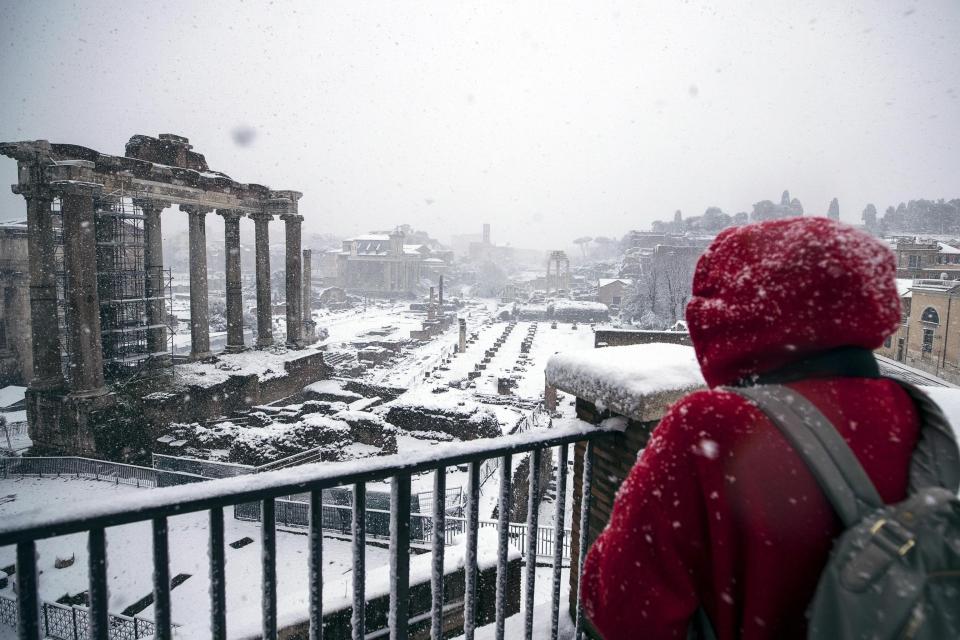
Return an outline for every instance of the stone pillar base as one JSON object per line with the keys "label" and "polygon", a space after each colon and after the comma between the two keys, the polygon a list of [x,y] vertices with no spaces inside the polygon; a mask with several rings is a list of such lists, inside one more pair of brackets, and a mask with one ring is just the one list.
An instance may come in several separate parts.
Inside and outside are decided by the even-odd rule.
{"label": "stone pillar base", "polygon": [[115,407],[116,399],[113,393],[106,392],[98,396],[83,396],[53,392],[44,392],[28,389],[26,398],[29,423],[29,432],[34,444],[35,451],[51,455],[81,455],[101,457],[99,447],[94,433],[93,414]]}
{"label": "stone pillar base", "polygon": [[262,350],[274,346],[274,341],[272,337],[273,336],[262,339],[259,336],[256,341],[256,349]]}
{"label": "stone pillar base", "polygon": [[249,349],[243,345],[227,345],[224,349],[224,353],[229,354],[239,353],[247,351]]}
{"label": "stone pillar base", "polygon": [[209,351],[198,353],[191,353],[189,357],[191,361],[199,361],[214,357],[213,353]]}

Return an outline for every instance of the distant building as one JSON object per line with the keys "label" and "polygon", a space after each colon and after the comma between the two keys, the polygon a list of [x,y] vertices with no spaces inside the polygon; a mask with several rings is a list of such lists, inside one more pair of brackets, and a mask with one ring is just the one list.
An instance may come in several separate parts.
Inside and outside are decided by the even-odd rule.
{"label": "distant building", "polygon": [[897,284],[901,307],[901,322],[895,334],[887,338],[882,346],[876,350],[878,354],[901,362],[905,362],[909,327],[909,323],[912,307],[912,293],[913,280],[897,278]]}
{"label": "distant building", "polygon": [[922,277],[923,269],[936,264],[939,251],[939,244],[933,241],[921,241],[917,239],[898,239],[894,247],[897,261],[897,278],[917,278]]}
{"label": "distant building", "polygon": [[904,311],[904,320],[894,336],[887,340],[878,353],[933,374],[955,384],[960,384],[960,282],[955,280],[917,279],[910,284],[909,290],[901,295]]}
{"label": "distant building", "polygon": [[421,286],[421,279],[427,278],[433,280],[446,271],[453,254],[448,251],[437,251],[425,244],[405,244],[403,232],[395,231],[388,234],[368,234],[344,240],[341,251],[337,257],[337,284],[346,289],[364,293],[394,295],[413,295]]}
{"label": "distant building", "polygon": [[631,285],[630,280],[617,278],[618,279],[599,279],[598,284],[597,301],[606,305],[612,309],[619,309],[622,303],[626,292]]}
{"label": "distant building", "polygon": [[0,387],[14,384],[27,385],[33,376],[32,348],[27,231],[26,221],[0,223],[0,303],[0,378]]}

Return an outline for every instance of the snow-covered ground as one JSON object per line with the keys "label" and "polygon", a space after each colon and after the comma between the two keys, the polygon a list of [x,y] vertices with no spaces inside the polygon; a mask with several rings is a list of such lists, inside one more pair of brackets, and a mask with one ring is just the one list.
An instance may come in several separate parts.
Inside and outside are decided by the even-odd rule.
{"label": "snow-covered ground", "polygon": [[[181,626],[177,637],[196,639],[207,637],[209,616],[208,541],[207,513],[203,512],[169,518],[170,576],[185,574],[190,576],[171,591],[173,623]],[[260,624],[261,573],[260,524],[235,520],[228,509],[225,513],[228,629],[233,633],[243,632],[256,633]],[[109,609],[118,614],[152,592],[152,567],[150,522],[144,522],[107,529]],[[131,492],[151,491],[107,482],[72,478],[28,478],[0,480],[0,518],[32,510],[41,502],[53,510],[64,504],[84,501],[92,506]],[[41,599],[52,602],[66,595],[75,596],[88,590],[86,534],[76,534],[38,541],[39,586]],[[308,602],[307,537],[304,532],[277,528],[278,617],[282,625],[304,617]],[[324,540],[324,600],[329,610],[349,601],[352,595],[351,544],[349,540],[328,535]],[[368,595],[388,592],[388,550],[369,544],[366,551],[367,574],[365,583]],[[536,624],[549,630],[552,567],[536,567]],[[496,535],[492,529],[480,530],[479,560],[481,567],[491,566],[495,557]],[[411,578],[417,580],[429,574],[430,554],[422,554],[411,559]],[[444,560],[449,570],[462,564],[463,547],[455,545],[447,549]],[[1,547],[0,567],[15,563],[15,548]],[[509,629],[523,628],[522,613],[508,620]],[[0,625],[0,640],[16,637],[11,628]],[[15,598],[15,583],[12,579],[0,595]],[[53,567],[56,560],[74,558],[73,564],[60,570]],[[152,620],[152,604],[135,615]],[[247,538],[252,541],[236,550],[229,544]],[[565,603],[568,571],[562,571],[562,580]],[[512,548],[511,557],[519,557],[519,551]]]}
{"label": "snow-covered ground", "polygon": [[[170,575],[185,574],[192,576],[171,591],[173,621],[178,624],[204,627],[209,617],[209,589],[207,543],[209,533],[207,512],[201,512],[169,518]],[[235,520],[230,511],[225,509],[225,527],[228,621],[232,628],[258,628],[260,619],[261,561],[259,523]],[[111,613],[118,613],[152,592],[151,527],[149,521],[107,529],[108,577]],[[118,495],[152,490],[83,479],[26,478],[0,480],[0,518],[34,509],[41,503],[53,511],[64,504],[85,501],[91,504],[108,502]],[[88,590],[86,534],[76,534],[38,541],[39,586],[41,598],[53,602],[67,594],[75,595]],[[279,606],[281,613],[305,609],[309,592],[307,567],[308,547],[305,531],[279,528],[277,544],[277,575],[282,601]],[[325,599],[332,602],[348,594],[352,557],[350,541],[326,536],[324,542]],[[367,545],[367,565],[372,569],[388,563],[388,551],[378,546]],[[2,547],[0,551],[0,567],[15,563],[14,547]],[[54,569],[56,558],[65,559],[75,557],[73,565],[63,569]],[[228,545],[244,538],[251,538],[253,542],[236,550]],[[137,615],[152,620],[153,610],[151,605]],[[14,597],[13,580],[0,594]]]}

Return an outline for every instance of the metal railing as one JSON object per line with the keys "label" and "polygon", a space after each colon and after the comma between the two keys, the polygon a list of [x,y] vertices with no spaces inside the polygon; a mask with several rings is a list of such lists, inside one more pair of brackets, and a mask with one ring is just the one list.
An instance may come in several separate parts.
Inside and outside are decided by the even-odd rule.
{"label": "metal railing", "polygon": [[[512,455],[531,451],[528,514],[525,539],[527,563],[523,588],[525,592],[525,638],[532,638],[539,502],[540,459],[546,449],[557,446],[557,499],[555,506],[551,634],[556,639],[559,623],[568,445],[586,441],[581,491],[580,531],[587,530],[591,486],[593,441],[616,431],[579,422],[559,427],[498,438],[438,445],[427,450],[363,460],[304,466],[259,474],[196,483],[118,498],[91,511],[89,505],[71,503],[45,518],[30,513],[13,515],[0,522],[0,546],[16,545],[18,639],[41,640],[43,631],[38,591],[37,540],[84,532],[88,534],[89,564],[89,637],[93,640],[111,640],[106,565],[106,527],[152,520],[154,617],[156,640],[171,640],[171,613],[168,517],[206,510],[209,514],[210,627],[213,640],[227,639],[224,508],[260,500],[262,529],[262,638],[272,640],[278,637],[276,499],[309,491],[310,501],[308,616],[311,640],[321,640],[323,633],[323,555],[322,490],[353,484],[352,535],[352,638],[360,640],[377,630],[366,630],[365,565],[366,531],[366,483],[391,479],[390,544],[389,636],[399,640],[408,639],[410,571],[410,499],[412,474],[434,471],[434,502],[431,571],[431,637],[443,636],[444,610],[445,490],[447,466],[469,465],[465,539],[463,630],[466,640],[474,639],[477,618],[479,501],[480,466],[485,459],[501,456],[495,608],[496,637],[503,639],[507,604],[507,578]],[[586,536],[580,536],[578,575],[586,552]],[[582,609],[574,611],[577,637],[582,629]]]}
{"label": "metal railing", "polygon": [[[90,638],[89,612],[88,608],[76,605],[71,606],[43,601],[40,605],[41,623],[43,637],[55,640],[86,640]],[[109,614],[109,640],[134,640],[151,637],[155,634],[155,623],[143,618],[113,614]],[[16,627],[17,621],[17,601],[0,595],[0,623]]]}
{"label": "metal railing", "polygon": [[55,477],[70,476],[142,487],[156,488],[201,482],[209,479],[198,475],[80,457],[12,457],[0,459],[0,478],[32,476],[41,477]]}
{"label": "metal railing", "polygon": [[[275,518],[278,524],[290,527],[307,527],[310,523],[310,506],[307,502],[275,499]],[[323,503],[321,520],[323,531],[351,534],[352,506]],[[388,539],[390,534],[390,510],[366,508],[366,524],[367,538]],[[433,541],[434,524],[432,514],[410,513],[410,543],[427,544]],[[452,546],[466,530],[466,518],[453,516],[448,513],[445,518],[443,533],[446,546]],[[538,527],[536,537],[536,556],[554,557],[554,527]],[[261,505],[257,502],[234,505],[234,517],[239,520],[261,521]],[[526,524],[510,522],[508,526],[510,540],[525,554],[526,548]],[[570,529],[565,529],[561,559],[570,560],[569,536]],[[479,528],[498,528],[499,520],[480,519],[478,523]]]}

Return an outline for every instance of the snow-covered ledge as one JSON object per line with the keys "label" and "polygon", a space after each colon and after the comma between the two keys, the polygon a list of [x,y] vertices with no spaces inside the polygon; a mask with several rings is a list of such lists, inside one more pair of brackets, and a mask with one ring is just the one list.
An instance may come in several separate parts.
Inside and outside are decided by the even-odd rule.
{"label": "snow-covered ledge", "polygon": [[659,421],[669,406],[684,395],[705,385],[692,347],[674,344],[655,343],[572,351],[556,354],[547,362],[545,383],[594,405],[600,412],[609,411],[639,422]]}

